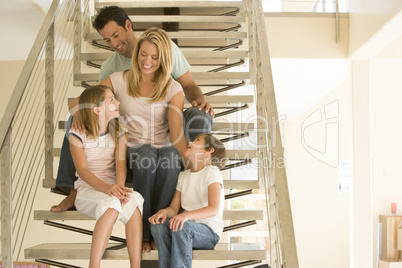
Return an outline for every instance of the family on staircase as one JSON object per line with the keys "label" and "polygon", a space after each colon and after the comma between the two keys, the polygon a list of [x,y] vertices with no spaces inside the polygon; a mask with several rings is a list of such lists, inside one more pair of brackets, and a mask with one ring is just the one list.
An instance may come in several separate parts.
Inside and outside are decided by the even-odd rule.
{"label": "family on staircase", "polygon": [[[223,230],[222,216],[224,203],[223,182],[220,170],[226,162],[225,149],[222,143],[210,134],[214,110],[205,100],[201,91],[191,77],[189,64],[177,46],[170,39],[164,30],[155,27],[146,30],[138,39],[134,34],[131,20],[123,9],[115,6],[109,6],[101,9],[92,24],[114,52],[101,66],[99,85],[88,88],[69,105],[71,115],[62,147],[59,168],[54,191],[59,192],[63,191],[69,195],[59,204],[52,207],[51,211],[56,212],[69,210],[75,206],[78,211],[97,220],[93,234],[89,267],[99,267],[114,224],[118,219],[125,224],[127,245],[131,267],[139,267],[142,253],[158,249],[159,267],[192,267],[192,249],[213,249],[218,242]],[[183,112],[184,100],[183,93],[192,106]],[[134,186],[132,191],[126,184]]]}

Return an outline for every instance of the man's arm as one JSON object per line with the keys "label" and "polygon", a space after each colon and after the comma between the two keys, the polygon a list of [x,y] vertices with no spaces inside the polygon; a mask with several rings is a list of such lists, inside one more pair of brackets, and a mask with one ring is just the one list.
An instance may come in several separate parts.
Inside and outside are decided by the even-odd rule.
{"label": "man's arm", "polygon": [[187,100],[191,103],[192,106],[199,106],[199,110],[203,109],[205,106],[205,112],[207,113],[209,112],[213,117],[215,113],[212,106],[205,101],[203,94],[201,90],[192,78],[189,70],[182,75],[176,79],[181,85],[182,87]]}

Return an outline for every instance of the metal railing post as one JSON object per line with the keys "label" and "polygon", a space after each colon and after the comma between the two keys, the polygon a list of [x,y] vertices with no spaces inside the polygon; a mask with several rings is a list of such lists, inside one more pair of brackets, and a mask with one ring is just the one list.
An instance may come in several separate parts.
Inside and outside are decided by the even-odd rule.
{"label": "metal railing post", "polygon": [[0,154],[1,195],[0,199],[1,201],[1,238],[2,260],[2,268],[13,268],[13,252],[12,229],[12,191],[11,184],[12,180],[11,163],[11,128],[9,128],[4,140],[3,146],[1,147]]}
{"label": "metal railing post", "polygon": [[[76,1],[75,4],[75,8],[74,29],[74,37],[75,35],[74,42],[74,76],[81,73],[81,43],[80,41],[82,37],[82,20],[81,5],[81,1]],[[75,79],[74,77],[74,82],[75,86],[80,86],[75,83]]]}
{"label": "metal railing post", "polygon": [[54,63],[55,59],[54,54],[55,47],[54,46],[54,23],[51,24],[46,42],[45,78],[45,180],[53,179],[53,128],[54,106],[53,94],[54,88]]}

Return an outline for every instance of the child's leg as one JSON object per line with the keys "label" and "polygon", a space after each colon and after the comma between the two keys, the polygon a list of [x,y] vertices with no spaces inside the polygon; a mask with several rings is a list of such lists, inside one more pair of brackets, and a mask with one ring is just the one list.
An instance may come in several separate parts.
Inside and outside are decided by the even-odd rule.
{"label": "child's leg", "polygon": [[219,237],[210,227],[205,224],[198,223],[191,221],[186,221],[183,226],[182,230],[178,230],[176,233],[170,230],[172,238],[171,253],[171,267],[192,267],[192,249],[213,249],[219,241]]}
{"label": "child's leg", "polygon": [[89,268],[101,267],[100,266],[101,259],[106,247],[107,243],[108,242],[115,222],[119,214],[115,209],[109,208],[97,221],[93,233],[92,242],[90,255],[90,259]]}
{"label": "child's leg", "polygon": [[142,218],[140,210],[137,207],[129,221],[126,224],[126,238],[127,246],[130,262],[130,267],[132,268],[136,267],[140,267],[141,262],[142,246]]}
{"label": "child's leg", "polygon": [[167,268],[172,266],[170,266],[171,260],[170,256],[171,254],[171,237],[169,225],[169,221],[167,219],[164,224],[161,224],[151,225],[151,232],[158,250],[159,266],[159,268]]}

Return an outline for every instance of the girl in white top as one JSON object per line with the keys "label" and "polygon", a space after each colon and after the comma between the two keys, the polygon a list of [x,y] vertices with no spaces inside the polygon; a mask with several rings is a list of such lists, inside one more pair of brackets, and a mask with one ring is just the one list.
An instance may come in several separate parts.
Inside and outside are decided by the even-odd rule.
{"label": "girl in white top", "polygon": [[[190,169],[180,173],[175,193],[169,207],[160,210],[148,219],[151,224],[151,231],[158,249],[159,263],[159,268],[170,267],[192,267],[192,249],[213,249],[218,242],[223,230],[223,221],[222,217],[224,205],[223,180],[219,169],[223,167],[226,159],[225,154],[225,148],[221,142],[209,134],[200,134],[196,138],[187,148],[185,155],[188,159]],[[184,211],[179,214],[180,206]]]}
{"label": "girl in white top", "polygon": [[105,86],[98,85],[84,90],[79,99],[80,108],[79,112],[86,129],[85,133],[71,130],[69,134],[70,149],[77,172],[78,179],[75,183],[77,194],[75,205],[78,211],[97,220],[94,228],[91,247],[89,267],[100,267],[101,259],[111,234],[114,223],[119,220],[125,224],[126,230],[126,238],[131,267],[140,267],[141,255],[142,227],[142,215],[143,199],[140,194],[124,187],[126,178],[126,167],[127,133],[123,131],[119,123],[115,118],[119,116],[119,102],[115,99],[111,90]]}

